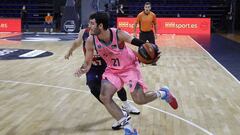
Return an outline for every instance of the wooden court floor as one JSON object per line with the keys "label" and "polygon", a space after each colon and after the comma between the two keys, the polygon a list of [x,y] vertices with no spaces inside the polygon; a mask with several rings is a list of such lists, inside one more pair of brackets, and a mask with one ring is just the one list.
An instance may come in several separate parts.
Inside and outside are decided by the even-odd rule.
{"label": "wooden court floor", "polygon": [[[89,93],[89,89],[85,84],[85,75],[81,78],[77,78],[73,76],[74,71],[80,66],[83,60],[83,55],[81,49],[78,49],[69,60],[64,60],[64,55],[71,45],[71,41],[63,41],[59,42],[23,42],[20,44],[0,45],[0,48],[16,48],[45,50],[55,53],[51,57],[22,60],[0,60],[0,135],[123,135],[123,130],[112,131],[111,126],[114,121],[101,104]],[[179,109],[175,111],[168,106],[165,102],[158,100],[143,106],[136,105],[142,113],[138,116],[132,116],[131,123],[138,130],[140,135],[238,135],[240,124],[240,83],[234,79],[189,36],[161,35],[157,40],[159,46],[162,52],[162,56],[158,62],[158,66],[150,66],[146,65],[141,68],[144,79],[150,90],[155,90],[167,84],[170,87],[177,98],[179,103]],[[119,100],[115,99],[120,106],[122,104]]]}
{"label": "wooden court floor", "polygon": [[237,42],[240,43],[240,33],[228,34],[223,34],[221,33],[220,35],[224,36],[224,37]]}

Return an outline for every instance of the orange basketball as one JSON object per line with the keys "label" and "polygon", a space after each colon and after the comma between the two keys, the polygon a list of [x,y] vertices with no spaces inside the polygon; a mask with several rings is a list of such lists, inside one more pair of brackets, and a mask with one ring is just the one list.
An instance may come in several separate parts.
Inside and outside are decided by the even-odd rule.
{"label": "orange basketball", "polygon": [[159,57],[160,52],[157,45],[149,43],[146,43],[144,44],[140,47],[139,47],[138,51],[137,56],[139,60],[139,61],[145,64],[150,64],[157,60]]}

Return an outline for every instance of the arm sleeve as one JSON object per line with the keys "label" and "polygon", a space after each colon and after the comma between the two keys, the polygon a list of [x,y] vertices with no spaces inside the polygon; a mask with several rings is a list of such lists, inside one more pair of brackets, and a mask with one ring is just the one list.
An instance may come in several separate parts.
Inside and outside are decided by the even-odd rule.
{"label": "arm sleeve", "polygon": [[145,42],[139,39],[135,38],[133,38],[131,42],[131,44],[139,47],[145,43]]}

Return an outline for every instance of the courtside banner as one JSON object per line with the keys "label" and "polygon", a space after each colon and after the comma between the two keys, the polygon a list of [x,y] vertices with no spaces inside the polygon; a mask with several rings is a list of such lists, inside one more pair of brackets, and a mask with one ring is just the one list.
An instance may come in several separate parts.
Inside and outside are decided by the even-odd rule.
{"label": "courtside banner", "polygon": [[199,34],[210,34],[210,26],[211,28],[210,22],[210,18],[158,18],[157,22],[158,24],[158,33],[163,34]]}
{"label": "courtside banner", "polygon": [[21,19],[13,18],[0,18],[0,32],[21,32]]}
{"label": "courtside banner", "polygon": [[[122,30],[126,31],[130,33],[133,33],[133,27],[136,20],[136,18],[130,18],[122,17],[118,17],[117,20],[117,28],[121,29]],[[139,28],[138,27],[140,26],[137,26],[137,33],[139,33]]]}
{"label": "courtside banner", "polygon": [[[158,31],[156,32],[159,34],[210,34],[211,24],[210,18],[157,18]],[[124,18],[120,17],[122,18],[117,18],[117,27],[130,33],[133,33],[133,27],[135,20],[135,18]],[[137,33],[139,32],[139,28],[137,28]]]}

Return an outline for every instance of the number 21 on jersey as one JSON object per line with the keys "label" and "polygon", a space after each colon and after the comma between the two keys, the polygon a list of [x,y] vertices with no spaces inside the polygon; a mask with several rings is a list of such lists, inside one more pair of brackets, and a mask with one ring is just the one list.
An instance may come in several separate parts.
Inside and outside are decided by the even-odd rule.
{"label": "number 21 on jersey", "polygon": [[117,58],[113,58],[115,59],[112,59],[113,66],[116,66],[114,67],[119,66],[120,66],[120,60]]}

